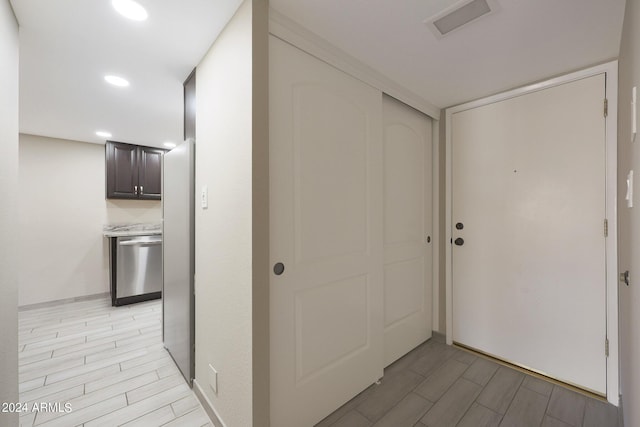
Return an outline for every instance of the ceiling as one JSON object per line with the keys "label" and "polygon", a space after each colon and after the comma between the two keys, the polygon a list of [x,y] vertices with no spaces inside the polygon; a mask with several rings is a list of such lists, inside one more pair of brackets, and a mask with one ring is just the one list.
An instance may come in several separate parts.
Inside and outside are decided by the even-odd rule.
{"label": "ceiling", "polygon": [[[110,131],[113,140],[144,145],[160,146],[167,141],[180,142],[183,137],[183,82],[198,63],[240,4],[242,0],[136,0],[149,12],[148,20],[141,22],[128,20],[115,11],[110,0],[10,0],[20,24],[20,131],[24,133],[104,144],[106,138],[95,135],[98,130]],[[106,74],[120,75],[130,81],[130,86],[125,88],[112,87],[103,80]]]}
{"label": "ceiling", "polygon": [[495,13],[481,17],[439,39],[435,37],[424,22],[460,0],[403,0],[399,1],[379,0],[270,0],[270,6],[337,47],[440,108],[447,107],[616,58],[619,51],[625,0],[495,0],[500,9]]}
{"label": "ceiling", "polygon": [[[182,83],[197,64],[240,4],[242,0],[138,0],[149,12],[149,20],[142,22],[129,21],[114,11],[109,0],[11,0],[20,25],[20,132],[103,144],[106,138],[95,136],[97,130],[110,131],[113,140],[160,147],[166,141],[180,141],[182,137]],[[423,22],[455,4],[460,0],[270,0],[271,7],[435,106],[443,108],[615,58],[618,54],[625,0],[495,0],[499,6],[498,12],[480,18],[438,39]],[[121,75],[130,81],[130,87],[118,88],[108,85],[102,78],[107,74]]]}

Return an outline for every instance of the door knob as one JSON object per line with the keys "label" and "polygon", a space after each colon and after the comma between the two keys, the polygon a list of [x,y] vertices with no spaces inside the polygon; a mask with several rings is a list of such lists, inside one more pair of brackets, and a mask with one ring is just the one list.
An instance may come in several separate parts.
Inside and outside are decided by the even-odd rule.
{"label": "door knob", "polygon": [[456,244],[454,245],[460,246],[464,245],[464,239],[463,239],[459,237],[460,238],[456,238],[454,242]]}
{"label": "door knob", "polygon": [[284,271],[285,268],[283,263],[279,262],[274,265],[273,270],[275,275],[281,275]]}

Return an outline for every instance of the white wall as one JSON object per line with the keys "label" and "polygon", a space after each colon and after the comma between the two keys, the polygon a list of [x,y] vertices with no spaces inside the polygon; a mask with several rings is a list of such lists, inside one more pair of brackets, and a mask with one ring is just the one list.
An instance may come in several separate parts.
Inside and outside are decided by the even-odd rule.
{"label": "white wall", "polygon": [[[17,253],[14,248],[18,241],[17,222],[18,141],[18,25],[8,0],[0,0],[0,213],[0,234],[2,241],[0,248],[0,402],[18,402],[17,322],[18,282]],[[0,412],[0,425],[7,426],[19,424],[17,414],[4,413]]]}
{"label": "white wall", "polygon": [[[631,139],[630,124],[631,112],[630,107],[632,86],[640,87],[640,5],[637,0],[627,0],[619,61],[619,95],[618,132],[618,165],[619,177],[618,181],[619,243],[619,272],[631,271],[632,286],[619,285],[620,317],[620,376],[625,426],[640,426],[640,367],[638,363],[640,357],[640,182],[637,178],[640,174],[640,136],[632,144]],[[635,169],[635,206],[631,209],[627,208],[625,199],[627,174],[630,169]]]}
{"label": "white wall", "polygon": [[105,200],[105,148],[101,145],[21,134],[19,157],[19,221],[20,228],[19,261],[19,306],[109,292],[108,271],[109,267],[107,239],[102,236],[103,224],[122,223],[159,223],[161,218],[160,201],[116,200]]}
{"label": "white wall", "polygon": [[[196,388],[200,389],[222,422],[229,426],[251,426],[268,425],[268,371],[254,371],[253,365],[264,366],[268,342],[268,289],[268,240],[268,216],[265,224],[264,218],[268,213],[268,195],[255,193],[266,191],[268,183],[265,183],[268,144],[266,87],[254,88],[254,75],[258,84],[266,84],[267,57],[266,50],[254,56],[254,21],[260,21],[260,31],[266,42],[266,2],[262,0],[245,0],[197,68],[196,87],[196,188],[198,195],[203,185],[208,186],[209,206],[206,210],[196,207]],[[214,393],[210,386],[209,363],[218,371],[218,392]],[[257,91],[262,101],[254,106],[254,95]],[[263,184],[254,186],[255,178],[262,178]]]}

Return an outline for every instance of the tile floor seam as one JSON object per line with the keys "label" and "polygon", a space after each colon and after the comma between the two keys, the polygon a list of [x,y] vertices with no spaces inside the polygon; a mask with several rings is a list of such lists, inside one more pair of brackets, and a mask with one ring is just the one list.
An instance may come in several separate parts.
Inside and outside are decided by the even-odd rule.
{"label": "tile floor seam", "polygon": [[65,388],[61,390],[53,392],[43,396],[33,399],[28,400],[28,402],[34,401],[37,400],[42,400],[42,399],[50,396],[53,394],[61,393],[84,384],[77,384]]}
{"label": "tile floor seam", "polygon": [[548,417],[552,419],[561,423],[566,424],[568,425],[569,424],[557,418],[550,415],[545,411],[542,424],[544,423],[544,418]]}
{"label": "tile floor seam", "polygon": [[[121,424],[118,424],[118,427],[120,427],[124,426],[129,423],[133,422],[139,419],[148,415],[153,412],[153,410],[151,411],[141,415],[140,416],[130,420],[128,420],[125,422]],[[174,413],[173,419],[167,422],[171,422],[176,419],[175,415]],[[172,405],[168,404],[170,405],[165,405],[170,407]],[[159,409],[166,407],[164,406]]]}
{"label": "tile floor seam", "polygon": [[[357,412],[357,413],[361,415],[372,424],[376,422],[377,421],[372,420],[365,414],[358,410],[357,406],[360,406],[358,405],[355,407],[351,409]],[[340,417],[333,423],[329,427],[333,426],[333,425],[337,424],[338,421],[348,414],[349,411],[348,411]]]}
{"label": "tile floor seam", "polygon": [[586,412],[586,410],[587,402],[585,398],[585,404],[583,408],[582,407],[581,416],[580,422],[578,427],[582,427],[584,425],[585,419],[584,419]]}
{"label": "tile floor seam", "polygon": [[[45,381],[45,385],[49,385],[58,384],[71,379],[76,378],[83,375],[86,375],[97,370],[104,369],[113,366],[117,365],[115,364],[111,365],[108,365],[101,368],[98,368],[92,371],[88,371],[71,377],[48,384]],[[84,365],[80,365],[82,366],[86,366],[86,364]]]}
{"label": "tile floor seam", "polygon": [[[126,381],[133,380],[135,379],[149,374],[149,372],[145,373],[144,373],[130,377],[127,378],[121,381],[115,382],[117,383],[107,385],[103,387],[92,390],[89,394],[98,392],[102,391],[106,388],[111,387]],[[154,383],[153,382],[139,386],[134,389],[127,390],[124,392],[125,394],[136,389]],[[86,389],[86,382],[84,385]]]}
{"label": "tile floor seam", "polygon": [[[380,421],[384,416],[390,412],[402,402],[409,394],[414,393],[415,389],[418,386],[415,386],[415,387],[402,396],[396,403],[387,410],[388,411],[376,420],[372,420],[367,417],[363,413],[362,415],[373,424],[374,424]],[[418,396],[423,399],[429,401],[417,393],[415,393]]]}
{"label": "tile floor seam", "polygon": [[[470,381],[481,386],[482,388],[481,393],[485,388],[491,381],[496,375],[500,369],[500,365],[499,364],[490,377],[484,385],[482,384],[475,383],[473,380],[468,380]],[[496,363],[486,359],[484,359],[492,363]]]}
{"label": "tile floor seam", "polygon": [[[426,400],[430,402],[434,405],[450,390],[453,386],[464,374],[465,370],[451,383],[435,402],[433,402],[420,394],[421,393],[415,393],[422,397]],[[417,388],[423,383],[419,383],[416,387]],[[467,370],[470,366],[470,364],[467,368]],[[424,379],[428,381],[428,378]]]}
{"label": "tile floor seam", "polygon": [[[501,417],[501,421],[504,417],[504,415],[499,413],[492,409],[480,403],[476,400],[472,403],[478,404],[477,405],[494,413],[500,416]],[[505,414],[506,416],[506,413]]]}
{"label": "tile floor seam", "polygon": [[525,379],[526,378],[524,374],[523,374],[521,378],[517,388],[516,388],[515,392],[509,402],[509,404],[506,409],[504,414],[500,414],[504,417],[505,416],[508,410],[511,406],[512,405],[514,400],[520,389]]}
{"label": "tile floor seam", "polygon": [[529,391],[531,391],[535,393],[544,397],[546,397],[550,398],[550,393],[549,396],[545,395],[545,394],[533,389],[529,387],[524,386],[524,384],[520,387],[523,388]]}
{"label": "tile floor seam", "polygon": [[[162,408],[161,406],[160,408],[151,410],[149,411],[144,413],[138,417],[134,419],[130,420],[129,419],[126,423],[120,424],[117,426],[119,427],[129,422],[134,421],[139,418],[146,416],[157,410]],[[171,422],[178,418],[174,417],[174,419],[167,422]],[[172,404],[168,404],[169,406]]]}
{"label": "tile floor seam", "polygon": [[[549,394],[546,407],[545,406],[545,411],[543,417],[543,422],[545,416],[550,416],[550,417],[555,419],[555,417],[551,417],[548,413],[549,406],[551,402],[551,397],[553,393],[553,391],[556,386],[554,384],[552,388],[551,387],[551,391]],[[558,421],[560,421],[559,419]]]}
{"label": "tile floor seam", "polygon": [[[169,375],[171,376],[168,376],[148,384],[146,384],[131,390],[127,390],[125,393],[127,396],[127,400],[128,398],[128,393],[132,391],[134,391],[140,388],[148,386],[164,379],[169,378],[174,375]],[[147,396],[143,399],[139,400],[138,401],[133,403],[135,403],[150,398],[165,391],[166,390],[162,390],[155,392]],[[170,404],[174,403],[178,400],[171,402]],[[174,374],[177,375],[179,374]]]}
{"label": "tile floor seam", "polygon": [[477,398],[481,393],[483,389],[482,388],[476,397],[467,408],[460,418],[456,423],[454,427],[457,427],[462,421],[473,406],[474,403],[478,403],[476,401]]}
{"label": "tile floor seam", "polygon": [[[93,421],[105,415],[100,415],[95,417],[84,421],[82,424],[84,426],[85,423]],[[84,408],[82,408],[83,410],[90,407],[98,404],[102,402],[97,402]],[[120,395],[117,395],[110,398],[111,399],[112,399]],[[125,407],[126,409],[126,406]]]}

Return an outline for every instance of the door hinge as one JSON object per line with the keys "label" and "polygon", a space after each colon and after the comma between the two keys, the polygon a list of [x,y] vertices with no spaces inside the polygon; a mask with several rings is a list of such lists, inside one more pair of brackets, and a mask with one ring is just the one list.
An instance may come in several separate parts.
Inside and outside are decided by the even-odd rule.
{"label": "door hinge", "polygon": [[608,357],[609,357],[609,342],[608,338],[605,338],[605,356]]}
{"label": "door hinge", "polygon": [[605,98],[604,101],[604,117],[607,117],[608,115],[608,99]]}
{"label": "door hinge", "polygon": [[606,218],[604,221],[604,237],[608,237],[608,221]]}

